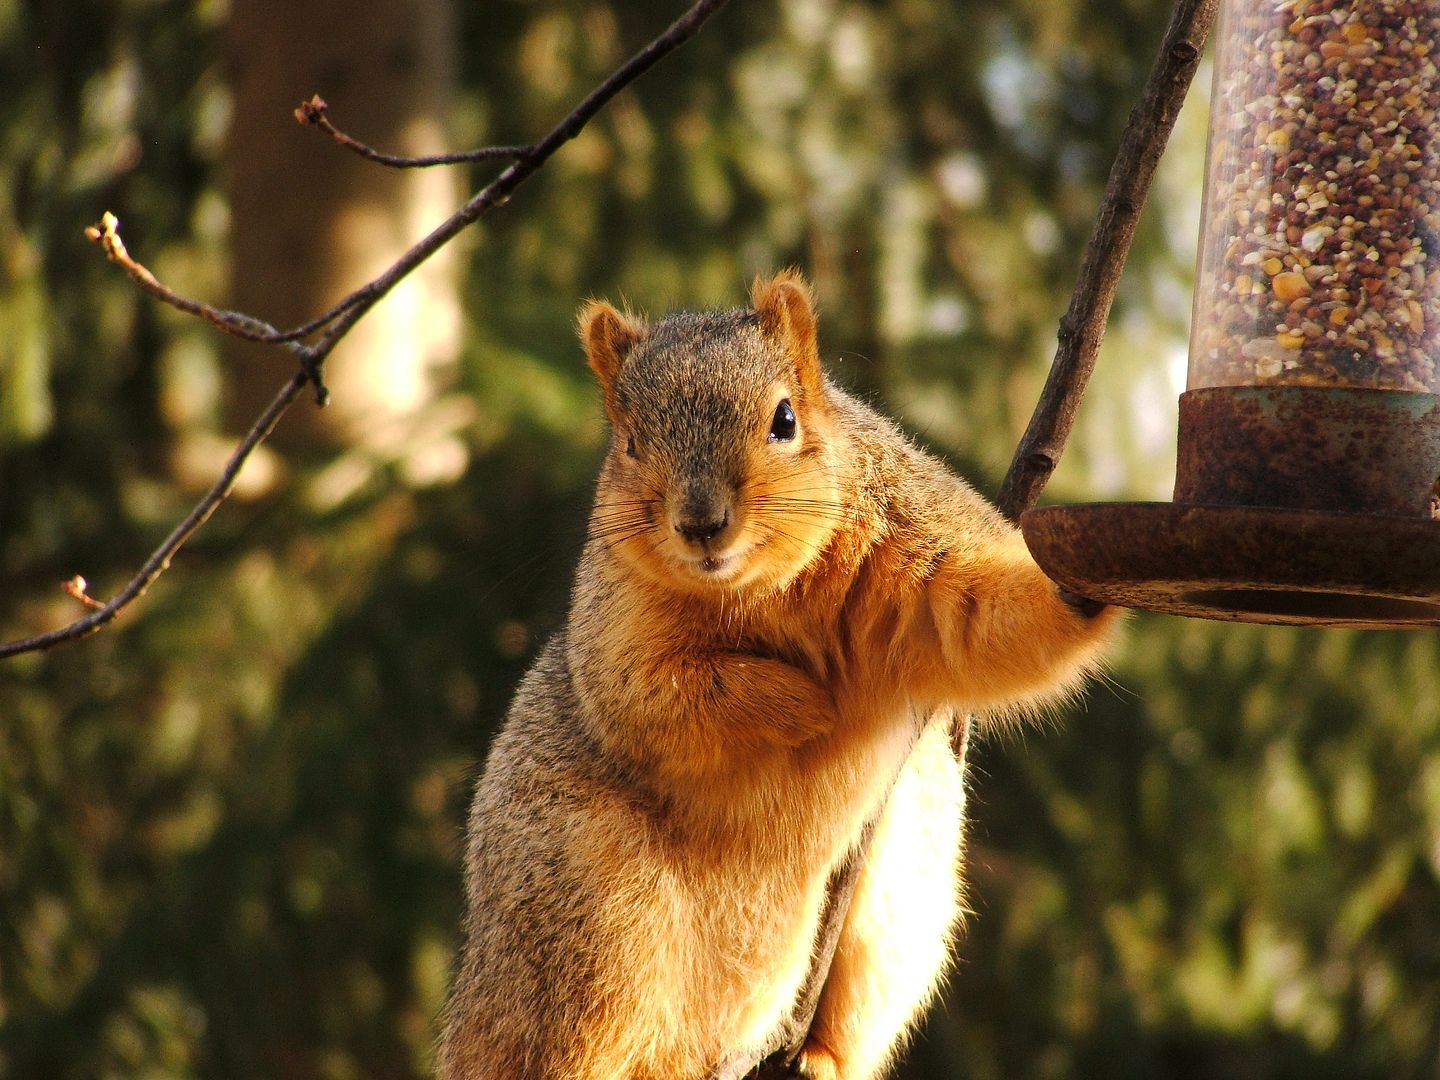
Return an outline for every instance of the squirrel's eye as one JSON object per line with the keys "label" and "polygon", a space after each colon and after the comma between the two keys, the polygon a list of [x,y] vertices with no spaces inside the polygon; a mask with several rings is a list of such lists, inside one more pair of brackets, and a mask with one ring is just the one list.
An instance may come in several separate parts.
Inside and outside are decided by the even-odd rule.
{"label": "squirrel's eye", "polygon": [[628,435],[627,438],[626,449],[626,453],[629,457],[634,458],[637,456],[636,443],[633,435]]}
{"label": "squirrel's eye", "polygon": [[788,399],[784,399],[777,406],[772,420],[772,424],[769,434],[769,441],[776,442],[787,442],[794,439],[796,432],[797,421],[792,405]]}

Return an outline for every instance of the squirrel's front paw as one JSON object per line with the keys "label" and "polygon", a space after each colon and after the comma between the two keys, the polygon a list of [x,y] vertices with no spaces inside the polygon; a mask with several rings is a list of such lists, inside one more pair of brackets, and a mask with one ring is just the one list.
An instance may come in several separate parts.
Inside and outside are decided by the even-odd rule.
{"label": "squirrel's front paw", "polygon": [[826,1048],[812,1040],[803,1048],[795,1066],[797,1074],[807,1080],[839,1080],[840,1074],[839,1063],[833,1054]]}
{"label": "squirrel's front paw", "polygon": [[1108,604],[1075,594],[1061,587],[1057,587],[1057,592],[1061,600],[1074,610],[1077,614],[1086,619],[1092,619],[1108,608]]}

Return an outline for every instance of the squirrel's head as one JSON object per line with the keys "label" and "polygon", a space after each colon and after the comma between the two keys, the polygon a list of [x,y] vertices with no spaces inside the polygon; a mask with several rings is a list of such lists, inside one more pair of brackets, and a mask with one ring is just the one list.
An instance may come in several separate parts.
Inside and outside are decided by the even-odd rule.
{"label": "squirrel's head", "polygon": [[689,592],[782,586],[795,578],[823,548],[844,515],[839,486],[837,436],[817,348],[815,317],[807,285],[797,272],[785,271],[768,281],[757,279],[751,290],[752,309],[667,315],[651,326],[600,301],[588,302],[579,318],[581,337],[601,386],[614,437],[601,479],[591,533],[646,574]]}

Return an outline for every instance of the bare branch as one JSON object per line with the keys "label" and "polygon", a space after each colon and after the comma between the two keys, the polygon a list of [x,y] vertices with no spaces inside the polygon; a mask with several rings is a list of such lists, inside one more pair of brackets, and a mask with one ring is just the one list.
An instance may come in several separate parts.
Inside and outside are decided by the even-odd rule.
{"label": "bare branch", "polygon": [[[250,340],[282,345],[295,355],[301,367],[281,389],[236,448],[217,482],[115,597],[90,614],[52,632],[0,644],[0,659],[26,652],[43,650],[96,633],[147,591],[155,579],[168,568],[173,557],[229,494],[244,462],[267,437],[307,384],[314,384],[318,403],[324,404],[323,363],[349,329],[395,285],[451,239],[490,210],[501,205],[562,146],[576,135],[616,94],[697,33],[708,19],[729,0],[698,0],[685,13],[598,86],[538,142],[429,235],[407,251],[382,275],[348,295],[324,314],[299,327],[282,332],[260,319],[179,296],[129,255],[118,233],[118,220],[108,213],[85,233],[148,294],[162,302],[203,319],[227,333]],[[324,331],[315,345],[302,344],[298,339]]]}
{"label": "bare branch", "polygon": [[294,109],[294,115],[299,123],[316,127],[331,137],[334,141],[373,162],[393,168],[417,168],[484,161],[521,159],[532,151],[532,146],[497,146],[465,151],[415,157],[393,155],[380,152],[334,127],[327,114],[328,104],[317,93]]}
{"label": "bare branch", "polygon": [[1014,455],[996,500],[1000,510],[1013,521],[1033,505],[1058,464],[1096,360],[1116,289],[1154,173],[1201,57],[1220,0],[1178,0],[1141,98],[1131,114],[1122,138],[1084,255],[1069,308],[1061,320],[1056,354],[1040,399]]}
{"label": "bare branch", "polygon": [[239,312],[225,310],[180,295],[158,280],[150,270],[130,256],[118,232],[119,220],[113,213],[106,211],[98,224],[84,229],[85,236],[102,248],[107,258],[121,267],[140,288],[155,299],[189,314],[202,318],[224,332],[250,341],[275,341],[280,332],[263,321]]}
{"label": "bare branch", "polygon": [[344,309],[339,306],[320,318],[294,330],[281,331],[264,321],[244,313],[224,309],[180,295],[162,282],[145,266],[130,256],[119,234],[119,221],[113,213],[106,211],[98,224],[84,229],[86,237],[101,247],[109,260],[120,265],[127,275],[152,297],[183,312],[200,317],[222,331],[245,340],[285,346],[294,354],[315,388],[317,404],[324,405],[329,399],[321,377],[319,359],[311,348],[298,340],[335,319]]}
{"label": "bare branch", "polygon": [[357,320],[402,279],[464,229],[492,209],[505,203],[517,187],[547,162],[558,149],[577,135],[597,112],[630,83],[696,34],[705,21],[729,0],[700,0],[648,45],[637,53],[584,99],[560,123],[446,221],[400,257],[390,269],[340,302],[334,310],[337,317],[314,346],[322,360]]}
{"label": "bare branch", "polygon": [[231,491],[244,463],[258,446],[271,434],[281,417],[309,382],[309,376],[301,370],[295,374],[260,416],[229,458],[221,475],[204,497],[153,553],[122,591],[104,605],[89,601],[99,608],[92,614],[52,632],[20,640],[0,644],[0,659],[26,652],[41,650],[89,636],[115,619],[124,608],[144,594],[152,582],[168,568],[174,555],[205,522]]}

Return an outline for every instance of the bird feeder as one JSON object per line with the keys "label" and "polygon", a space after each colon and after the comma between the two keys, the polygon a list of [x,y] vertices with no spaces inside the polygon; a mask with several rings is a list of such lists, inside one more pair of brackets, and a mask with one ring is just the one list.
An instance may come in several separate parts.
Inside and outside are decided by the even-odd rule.
{"label": "bird feeder", "polygon": [[1426,0],[1226,0],[1220,14],[1187,389],[1180,397],[1177,476],[1173,502],[1050,507],[1026,514],[1021,524],[1034,556],[1049,575],[1072,592],[1116,604],[1213,619],[1337,626],[1392,627],[1440,624],[1440,189],[1440,4]]}

